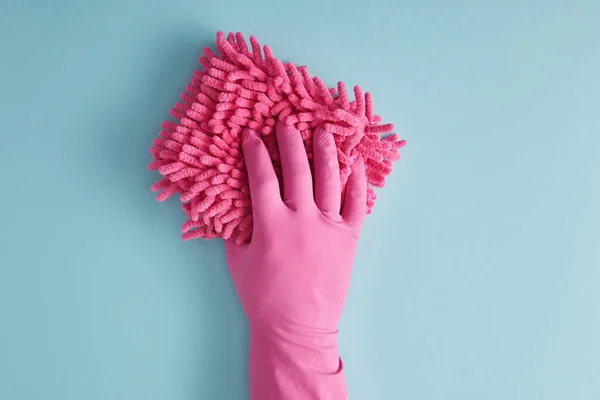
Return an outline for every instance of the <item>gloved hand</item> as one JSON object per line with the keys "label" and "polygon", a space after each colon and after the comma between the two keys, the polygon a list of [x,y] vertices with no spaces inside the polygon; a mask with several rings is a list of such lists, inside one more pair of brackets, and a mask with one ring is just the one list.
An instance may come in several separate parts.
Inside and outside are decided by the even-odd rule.
{"label": "gloved hand", "polygon": [[336,147],[332,134],[317,128],[314,137],[314,184],[300,132],[293,127],[279,122],[276,128],[283,173],[283,198],[267,149],[256,132],[247,129],[243,134],[243,150],[249,178],[254,224],[250,244],[238,245],[231,241],[226,242],[227,259],[233,280],[249,322],[251,338],[250,351],[250,380],[251,398],[256,400],[277,399],[346,399],[347,390],[337,343],[337,327],[346,299],[355,252],[366,209],[366,179],[363,160],[357,159],[347,185],[342,210],[339,167]]}

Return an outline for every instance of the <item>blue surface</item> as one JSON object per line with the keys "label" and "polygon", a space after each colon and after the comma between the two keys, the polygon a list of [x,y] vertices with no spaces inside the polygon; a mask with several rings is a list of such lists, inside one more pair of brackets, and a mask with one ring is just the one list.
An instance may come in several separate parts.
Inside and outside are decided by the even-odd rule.
{"label": "blue surface", "polygon": [[600,3],[594,1],[454,2],[343,1],[186,1],[182,0],[30,1],[0,0],[0,172],[0,399],[247,399],[247,327],[228,274],[220,241],[182,243],[178,231],[184,219],[176,200],[159,205],[147,188],[158,177],[146,171],[149,146],[194,68],[202,47],[213,42],[215,30],[242,30],[271,45],[278,56],[305,64],[332,84],[339,78],[373,92],[377,112],[394,123],[409,143],[363,232],[347,307],[341,327],[341,344],[352,399],[592,400],[600,398],[600,207],[600,45]]}

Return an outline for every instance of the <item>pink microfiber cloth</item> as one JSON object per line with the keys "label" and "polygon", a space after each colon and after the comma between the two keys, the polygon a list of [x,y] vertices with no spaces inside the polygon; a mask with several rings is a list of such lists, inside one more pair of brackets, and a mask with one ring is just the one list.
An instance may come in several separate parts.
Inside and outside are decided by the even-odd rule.
{"label": "pink microfiber cloth", "polygon": [[364,160],[369,184],[365,212],[370,213],[377,195],[371,186],[384,187],[385,177],[392,172],[392,162],[399,160],[399,149],[406,144],[392,132],[393,124],[380,124],[381,118],[373,113],[372,99],[369,93],[363,94],[360,87],[354,86],[355,101],[349,101],[345,84],[339,81],[337,88],[328,88],[320,78],[311,77],[306,67],[282,62],[274,57],[269,45],[262,48],[254,36],[250,37],[250,49],[241,33],[225,35],[219,31],[217,38],[218,55],[207,46],[199,62],[204,68],[195,72],[181,99],[170,112],[179,122],[163,122],[162,129],[151,150],[155,160],[149,165],[149,170],[157,170],[165,177],[151,187],[153,191],[162,191],[157,197],[157,201],[164,201],[176,193],[180,194],[183,209],[189,219],[182,227],[183,239],[222,237],[226,239],[234,238],[238,244],[249,241],[252,234],[252,219],[250,193],[241,147],[241,132],[247,126],[259,132],[271,156],[276,173],[281,179],[281,167],[274,128],[278,119],[296,127],[301,133],[312,168],[312,136],[315,128],[321,125],[333,134],[337,145],[342,187],[343,192],[355,159],[360,155]]}

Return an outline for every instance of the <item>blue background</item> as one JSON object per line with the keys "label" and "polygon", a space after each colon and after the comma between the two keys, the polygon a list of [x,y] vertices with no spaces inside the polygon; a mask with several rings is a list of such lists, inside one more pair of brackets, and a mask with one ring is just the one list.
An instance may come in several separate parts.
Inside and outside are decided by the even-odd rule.
{"label": "blue background", "polygon": [[203,46],[213,43],[216,30],[240,30],[270,44],[279,57],[304,63],[332,85],[338,79],[360,84],[374,95],[376,109],[409,143],[363,232],[347,307],[341,326],[341,348],[352,399],[509,399],[590,400],[600,398],[600,156],[600,3],[593,1],[348,1],[201,1],[195,0],[16,1],[0,0],[0,398],[8,400],[41,399],[247,399],[247,324],[229,279],[221,241],[182,242],[178,232],[184,219],[177,200],[159,205],[148,188],[158,177],[146,170],[151,142],[194,69]]}

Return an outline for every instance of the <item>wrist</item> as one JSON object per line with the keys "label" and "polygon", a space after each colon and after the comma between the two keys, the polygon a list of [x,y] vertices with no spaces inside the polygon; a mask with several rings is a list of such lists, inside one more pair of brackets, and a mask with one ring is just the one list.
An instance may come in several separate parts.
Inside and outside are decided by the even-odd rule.
{"label": "wrist", "polygon": [[263,357],[270,358],[277,362],[284,362],[288,366],[292,364],[297,368],[327,374],[337,373],[340,368],[340,362],[338,346],[338,329],[331,330],[308,327],[277,324],[252,323],[250,327],[251,341],[251,350],[259,352]]}
{"label": "wrist", "polygon": [[338,400],[346,398],[346,385],[343,370],[343,365],[338,352],[338,334],[337,330],[330,332],[316,331],[312,329],[290,329],[279,326],[251,324],[250,329],[251,340],[250,347],[250,375],[251,399],[322,400]]}

